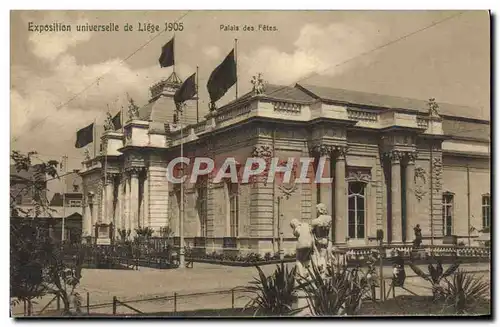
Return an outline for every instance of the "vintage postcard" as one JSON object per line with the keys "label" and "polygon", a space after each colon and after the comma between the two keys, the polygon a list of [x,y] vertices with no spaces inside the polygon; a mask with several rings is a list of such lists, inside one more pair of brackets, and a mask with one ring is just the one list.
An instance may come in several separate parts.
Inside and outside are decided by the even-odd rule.
{"label": "vintage postcard", "polygon": [[482,11],[10,11],[11,132],[10,201],[10,317],[158,317],[455,316],[464,315],[491,316],[491,193],[490,12]]}

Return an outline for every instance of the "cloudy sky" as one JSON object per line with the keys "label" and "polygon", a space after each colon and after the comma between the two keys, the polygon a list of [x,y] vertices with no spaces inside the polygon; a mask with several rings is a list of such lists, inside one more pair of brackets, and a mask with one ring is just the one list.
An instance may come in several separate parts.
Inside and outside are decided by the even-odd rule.
{"label": "cloudy sky", "polygon": [[[184,30],[176,33],[176,70],[183,79],[199,68],[201,110],[207,110],[206,82],[210,73],[233,47],[234,39],[238,38],[238,70],[240,95],[249,90],[251,76],[260,71],[268,82],[289,85],[301,80],[305,83],[424,99],[435,97],[437,101],[474,106],[482,117],[489,118],[490,78],[489,17],[486,11],[467,12],[428,28],[423,29],[459,12],[410,12],[281,11],[248,12],[192,11],[182,18]],[[187,11],[126,11],[18,12],[11,12],[11,149],[24,151],[37,150],[42,158],[58,159],[65,154],[69,156],[71,168],[79,168],[84,152],[74,148],[76,130],[96,120],[103,121],[108,107],[113,111],[125,104],[127,91],[140,105],[149,100],[149,86],[171,74],[171,68],[160,68],[158,62],[161,46],[174,35],[169,31],[161,34],[135,31],[139,22],[163,25],[184,15]],[[122,26],[127,22],[135,27],[133,32],[76,32],[76,24],[106,24],[112,22]],[[29,21],[37,24],[59,22],[73,25],[72,33],[41,33],[27,31]],[[276,26],[277,31],[257,32],[241,31],[244,25],[258,26],[258,24]],[[240,32],[220,31],[220,25],[239,25]],[[234,88],[220,101],[219,106],[235,97]],[[401,37],[419,30],[406,38]]]}

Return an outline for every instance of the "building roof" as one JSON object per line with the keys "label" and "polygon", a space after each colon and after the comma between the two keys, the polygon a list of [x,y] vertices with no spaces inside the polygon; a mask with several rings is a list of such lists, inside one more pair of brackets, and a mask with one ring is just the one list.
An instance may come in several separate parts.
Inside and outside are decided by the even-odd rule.
{"label": "building roof", "polygon": [[443,130],[445,135],[460,138],[468,138],[480,140],[485,141],[491,141],[490,128],[490,124],[481,123],[465,121],[458,120],[450,118],[445,118],[442,123]]}
{"label": "building roof", "polygon": [[[39,218],[62,218],[64,215],[66,218],[71,216],[78,215],[82,216],[82,207],[68,207],[64,208],[64,207],[51,206],[49,210],[45,210],[45,208],[42,208],[42,211],[38,217]],[[28,213],[28,218],[35,218],[34,206],[29,206],[23,205],[25,206],[17,206],[16,208],[20,209]],[[24,218],[24,214],[21,214],[22,218]]]}
{"label": "building roof", "polygon": [[[60,193],[55,193],[51,200],[49,204],[49,206],[63,206],[63,195]],[[65,199],[66,201],[71,200],[82,200],[83,198],[83,194],[81,193],[65,193]]]}
{"label": "building roof", "polygon": [[[428,112],[427,100],[423,100],[394,96],[371,93],[320,86],[299,83],[295,86],[314,97],[322,100],[376,107],[381,108],[404,109],[416,110],[424,113]],[[481,111],[476,108],[452,104],[438,102],[440,115],[479,119],[486,119],[481,115]]]}

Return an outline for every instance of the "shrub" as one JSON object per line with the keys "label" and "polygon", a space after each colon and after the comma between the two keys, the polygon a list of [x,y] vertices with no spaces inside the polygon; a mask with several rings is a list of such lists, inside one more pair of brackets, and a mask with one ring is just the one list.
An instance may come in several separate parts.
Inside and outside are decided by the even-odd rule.
{"label": "shrub", "polygon": [[428,266],[428,274],[424,273],[419,267],[411,262],[409,264],[410,268],[419,276],[424,279],[430,282],[432,287],[433,299],[436,300],[440,299],[444,293],[444,289],[441,283],[447,277],[452,275],[458,268],[460,264],[456,262],[449,266],[447,270],[445,271],[440,260],[435,259],[437,265],[433,265],[431,262]]}
{"label": "shrub", "polygon": [[327,266],[325,274],[322,274],[316,265],[312,265],[312,269],[309,269],[309,278],[301,280],[298,287],[304,291],[307,295],[308,304],[312,315],[317,316],[332,316],[344,314],[351,315],[357,314],[361,308],[362,300],[367,297],[370,291],[370,284],[366,275],[356,268],[350,270],[345,267],[336,270],[333,266]]}
{"label": "shrub", "polygon": [[294,313],[292,307],[295,297],[295,267],[290,269],[282,262],[270,276],[266,276],[260,267],[256,266],[259,274],[259,278],[254,278],[255,280],[251,282],[252,285],[248,289],[255,297],[249,301],[245,307],[256,307],[255,315],[262,314],[276,316],[289,315]]}
{"label": "shrub", "polygon": [[454,314],[462,314],[471,313],[477,306],[479,304],[486,301],[490,294],[490,283],[482,280],[482,277],[476,277],[473,273],[462,270],[458,270],[450,279],[451,280],[445,279],[447,285],[444,289],[445,306],[444,309],[452,308]]}

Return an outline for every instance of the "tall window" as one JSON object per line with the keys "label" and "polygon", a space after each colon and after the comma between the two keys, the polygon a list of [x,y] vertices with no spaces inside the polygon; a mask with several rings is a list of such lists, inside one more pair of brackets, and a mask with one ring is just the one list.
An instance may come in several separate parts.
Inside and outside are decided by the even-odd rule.
{"label": "tall window", "polygon": [[21,196],[20,194],[16,196],[15,201],[16,205],[21,205],[22,203],[22,194]]}
{"label": "tall window", "polygon": [[238,183],[229,183],[228,186],[229,191],[230,213],[230,237],[238,237],[239,219],[239,187]]}
{"label": "tall window", "polygon": [[365,183],[359,182],[349,182],[348,187],[348,237],[351,239],[364,239],[365,235]]}
{"label": "tall window", "polygon": [[443,208],[443,235],[446,236],[450,236],[452,235],[453,225],[453,194],[449,193],[444,193],[446,194],[443,194],[442,204]]}
{"label": "tall window", "polygon": [[488,228],[490,228],[491,218],[491,202],[490,195],[486,194],[482,196],[482,223],[483,229]]}
{"label": "tall window", "polygon": [[200,237],[207,237],[207,202],[208,198],[207,189],[207,181],[206,176],[199,178],[197,185],[198,205],[198,213],[200,221]]}

